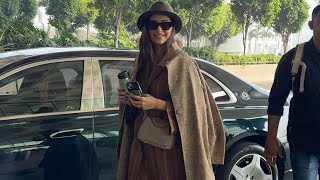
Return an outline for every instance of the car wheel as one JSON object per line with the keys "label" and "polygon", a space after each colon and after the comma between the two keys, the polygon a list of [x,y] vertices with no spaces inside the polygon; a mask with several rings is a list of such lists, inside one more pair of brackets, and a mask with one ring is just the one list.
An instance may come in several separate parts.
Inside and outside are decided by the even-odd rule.
{"label": "car wheel", "polygon": [[217,172],[217,179],[220,180],[278,180],[278,170],[277,166],[273,167],[269,166],[263,156],[264,148],[260,145],[255,143],[247,142],[241,142],[233,147],[226,155],[225,160],[225,165],[218,167]]}

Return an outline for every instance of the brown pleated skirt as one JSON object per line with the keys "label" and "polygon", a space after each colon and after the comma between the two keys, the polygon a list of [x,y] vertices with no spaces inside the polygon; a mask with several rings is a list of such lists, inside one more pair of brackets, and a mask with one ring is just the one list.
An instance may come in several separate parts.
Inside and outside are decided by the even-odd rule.
{"label": "brown pleated skirt", "polygon": [[165,150],[160,148],[155,147],[151,145],[140,142],[138,139],[135,139],[132,146],[136,146],[131,148],[129,165],[128,174],[128,179],[131,180],[184,180],[186,179],[185,175],[185,171],[182,151],[181,144],[176,144],[173,149],[169,150]]}

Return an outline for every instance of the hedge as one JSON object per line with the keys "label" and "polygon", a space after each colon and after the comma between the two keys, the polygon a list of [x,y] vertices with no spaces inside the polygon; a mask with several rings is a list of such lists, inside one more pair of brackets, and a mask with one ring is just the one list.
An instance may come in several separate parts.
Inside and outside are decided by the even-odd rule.
{"label": "hedge", "polygon": [[240,65],[249,64],[274,64],[278,63],[281,57],[282,56],[278,56],[271,54],[262,54],[242,55],[235,55],[223,53],[216,53],[216,52],[212,47],[208,46],[204,47],[195,47],[189,48],[191,47],[185,47],[184,49],[190,56],[195,57],[209,61],[213,62],[220,65],[226,65],[228,64],[233,65],[237,65],[242,64]]}

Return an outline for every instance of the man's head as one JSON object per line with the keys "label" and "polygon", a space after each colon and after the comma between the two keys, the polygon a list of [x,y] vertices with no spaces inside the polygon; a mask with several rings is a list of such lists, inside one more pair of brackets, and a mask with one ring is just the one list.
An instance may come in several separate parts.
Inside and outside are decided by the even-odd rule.
{"label": "man's head", "polygon": [[317,16],[320,11],[320,5],[319,5],[315,7],[312,12],[312,19],[313,19]]}
{"label": "man's head", "polygon": [[320,5],[316,6],[312,11],[312,15],[311,13],[312,17],[311,19],[308,23],[308,24],[311,30],[315,31],[316,30],[320,30]]}

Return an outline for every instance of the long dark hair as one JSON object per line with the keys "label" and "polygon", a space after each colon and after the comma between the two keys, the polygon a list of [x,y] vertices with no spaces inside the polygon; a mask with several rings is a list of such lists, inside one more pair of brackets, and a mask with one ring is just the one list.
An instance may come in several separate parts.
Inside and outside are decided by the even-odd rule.
{"label": "long dark hair", "polygon": [[158,60],[162,59],[162,58],[169,48],[175,41],[174,39],[175,35],[175,29],[173,25],[172,29],[173,27],[172,32],[170,36],[165,43],[161,45],[160,50],[160,56],[155,56],[154,48],[153,47],[153,43],[150,38],[149,33],[145,26],[144,26],[142,30],[142,33],[139,42],[139,53],[138,57],[135,62],[132,73],[132,77],[135,78],[139,70],[140,69],[145,67],[148,61],[151,63],[158,64]]}

